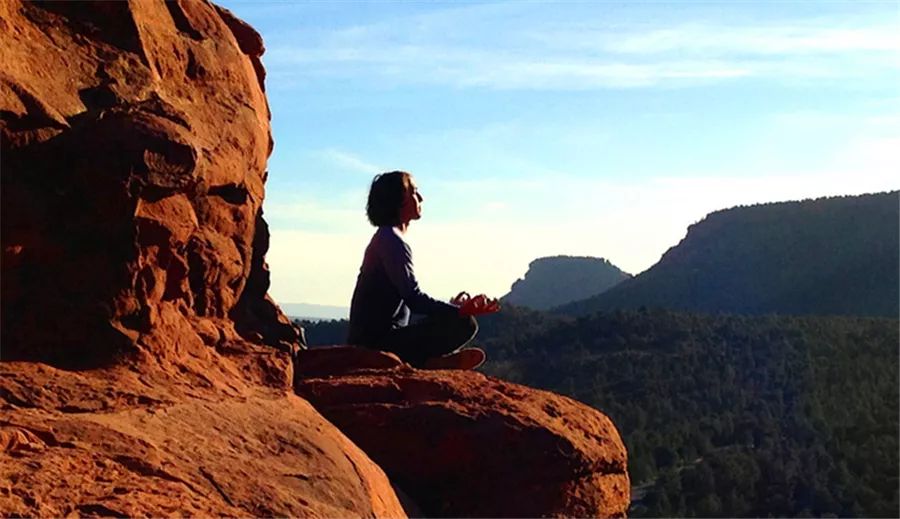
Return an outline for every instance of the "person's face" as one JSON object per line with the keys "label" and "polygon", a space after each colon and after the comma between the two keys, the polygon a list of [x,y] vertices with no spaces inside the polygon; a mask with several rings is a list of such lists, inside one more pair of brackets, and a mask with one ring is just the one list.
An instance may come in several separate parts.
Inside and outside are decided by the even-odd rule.
{"label": "person's face", "polygon": [[410,175],[403,204],[401,208],[401,221],[407,222],[421,218],[422,212],[422,203],[424,199],[419,192],[416,184],[413,178]]}

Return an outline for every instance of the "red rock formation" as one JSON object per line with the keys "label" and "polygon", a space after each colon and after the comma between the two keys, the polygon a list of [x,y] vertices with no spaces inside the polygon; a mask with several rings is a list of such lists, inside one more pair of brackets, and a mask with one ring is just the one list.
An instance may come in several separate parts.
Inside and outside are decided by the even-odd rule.
{"label": "red rock formation", "polygon": [[426,516],[479,517],[624,517],[630,502],[630,487],[626,467],[626,451],[615,427],[607,417],[593,409],[563,396],[500,381],[475,372],[415,370],[392,357],[362,350],[357,357],[352,347],[302,351],[298,362],[303,376],[297,380],[297,391],[366,452],[419,505]]}
{"label": "red rock formation", "polygon": [[0,387],[0,511],[17,516],[112,515],[271,516],[404,516],[403,510],[384,473],[338,431],[291,391],[290,351],[298,347],[298,332],[266,295],[269,281],[264,259],[269,236],[261,215],[266,159],[272,148],[261,63],[262,41],[252,29],[226,11],[201,0],[26,3],[8,0],[0,1],[0,138],[2,273],[2,355]]}
{"label": "red rock formation", "polygon": [[62,366],[94,366],[112,363],[119,356],[149,356],[177,364],[172,335],[197,337],[187,348],[243,339],[290,349],[298,333],[267,297],[268,275],[263,258],[268,246],[268,233],[261,216],[266,159],[272,148],[260,57],[264,47],[258,34],[227,11],[199,1],[153,2],[45,2],[36,4],[8,1],[0,5],[3,40],[0,106],[2,113],[2,291],[4,358],[41,359]]}
{"label": "red rock formation", "polygon": [[278,391],[257,391],[240,398],[225,398],[203,389],[177,394],[130,370],[111,371],[105,384],[90,376],[32,363],[0,362],[4,407],[0,415],[0,515],[21,517],[108,516],[182,516],[199,517],[244,516],[341,517],[360,516],[401,517],[405,514],[381,469],[301,398]]}

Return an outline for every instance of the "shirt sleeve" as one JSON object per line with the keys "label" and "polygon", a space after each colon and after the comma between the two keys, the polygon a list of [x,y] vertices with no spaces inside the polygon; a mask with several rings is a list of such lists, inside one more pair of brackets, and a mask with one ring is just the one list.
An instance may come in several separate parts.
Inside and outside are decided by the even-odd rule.
{"label": "shirt sleeve", "polygon": [[395,235],[389,235],[389,239],[385,240],[381,249],[381,260],[388,277],[400,296],[413,313],[429,315],[448,313],[455,313],[459,310],[453,305],[435,299],[422,292],[415,277],[411,249],[407,243]]}

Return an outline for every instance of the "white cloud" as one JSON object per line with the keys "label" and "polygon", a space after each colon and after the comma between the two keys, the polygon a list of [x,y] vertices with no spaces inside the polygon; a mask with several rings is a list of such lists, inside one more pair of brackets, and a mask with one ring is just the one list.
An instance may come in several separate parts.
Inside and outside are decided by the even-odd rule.
{"label": "white cloud", "polygon": [[801,78],[859,78],[863,70],[870,77],[884,77],[900,68],[900,38],[895,19],[825,17],[739,25],[732,23],[677,23],[652,26],[634,19],[621,25],[576,19],[544,23],[541,4],[515,3],[450,9],[308,35],[279,34],[265,57],[270,73],[284,83],[296,83],[302,78],[363,78],[388,85],[445,85],[462,88],[574,90],[688,85],[751,77],[783,81]]}
{"label": "white cloud", "polygon": [[581,47],[589,47],[599,41],[603,50],[612,52],[629,54],[692,53],[708,56],[718,56],[734,54],[745,55],[774,55],[831,54],[874,51],[896,54],[900,45],[896,23],[872,23],[859,27],[824,27],[818,24],[839,24],[844,22],[837,20],[821,20],[815,25],[805,20],[791,25],[776,25],[768,27],[688,24],[676,27],[649,31],[644,33],[612,37],[608,34],[592,34],[592,40],[572,40],[573,45],[579,43]]}
{"label": "white cloud", "polygon": [[342,169],[353,172],[366,174],[372,176],[380,172],[385,171],[385,169],[369,162],[352,153],[334,148],[329,148],[316,152],[320,157],[332,163]]}
{"label": "white cloud", "polygon": [[474,66],[469,73],[463,75],[457,81],[460,86],[479,86],[501,89],[537,89],[576,90],[600,88],[622,88],[652,86],[669,81],[700,82],[741,77],[751,75],[752,71],[746,67],[723,62],[703,61],[677,61],[642,64],[625,63],[609,60],[564,60],[532,61],[520,59],[507,63],[495,63],[490,66]]}

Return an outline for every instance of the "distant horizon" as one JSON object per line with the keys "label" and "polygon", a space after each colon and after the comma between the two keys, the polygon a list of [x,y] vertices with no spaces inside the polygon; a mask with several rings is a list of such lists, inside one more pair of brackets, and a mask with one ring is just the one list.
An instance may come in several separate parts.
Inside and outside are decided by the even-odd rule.
{"label": "distant horizon", "polygon": [[[900,194],[900,188],[891,190],[851,195],[839,195],[792,200],[780,202],[767,202],[729,207],[713,211],[707,214],[704,219],[712,214],[738,209],[784,203],[800,203],[804,202],[838,198],[868,196],[872,195],[896,193]],[[350,301],[345,305],[327,305],[298,301],[275,301],[281,306],[303,306],[310,307],[310,311],[314,311],[314,307],[319,307],[323,312],[323,316],[313,315],[302,316],[294,315],[288,315],[294,318],[328,319],[338,311],[349,313]],[[597,256],[557,254],[535,258],[531,262],[542,259],[564,257],[605,260],[615,267],[620,268],[612,259]],[[510,281],[510,288],[502,294],[497,294],[497,298],[507,294],[514,283],[525,276],[527,272],[527,267],[525,272]],[[623,270],[623,272],[635,277],[655,266],[657,262],[641,272],[631,273]],[[666,251],[679,244],[673,243]],[[685,235],[689,230],[685,228]],[[659,256],[662,257],[664,253]]]}
{"label": "distant horizon", "polygon": [[413,224],[406,237],[413,249],[419,282],[428,294],[444,300],[462,290],[500,297],[534,258],[557,255],[602,257],[635,276],[647,270],[697,222],[710,212],[741,206],[895,190],[900,163],[900,35],[895,2],[800,1],[758,4],[742,2],[565,3],[515,2],[326,2],[225,0],[218,2],[259,30],[267,49],[263,57],[275,148],[270,159],[264,214],[270,229],[271,296],[278,300],[348,305],[361,259],[372,232],[363,214],[368,186],[374,174],[399,168],[413,173],[425,198],[423,219]]}
{"label": "distant horizon", "polygon": [[284,302],[276,300],[275,301],[285,315],[292,319],[313,319],[317,320],[340,319],[344,319],[349,318],[349,301],[347,306],[331,305],[323,305],[312,303],[289,301]]}

